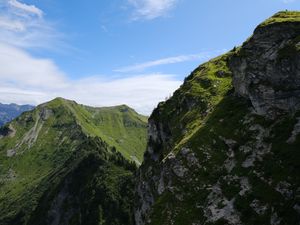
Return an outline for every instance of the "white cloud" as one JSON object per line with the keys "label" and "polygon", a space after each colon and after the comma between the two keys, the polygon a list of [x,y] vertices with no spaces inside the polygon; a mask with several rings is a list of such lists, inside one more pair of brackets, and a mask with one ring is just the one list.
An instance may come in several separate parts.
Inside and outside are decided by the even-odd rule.
{"label": "white cloud", "polygon": [[15,21],[8,19],[10,18],[1,17],[0,15],[0,30],[1,28],[6,30],[18,32],[26,30],[25,29],[25,28],[24,24],[19,21]]}
{"label": "white cloud", "polygon": [[165,58],[146,62],[125,67],[114,70],[117,72],[125,72],[142,71],[148,68],[154,67],[162,65],[172,64],[196,60],[202,60],[211,58],[217,54],[224,52],[224,50],[220,51],[203,52],[198,54],[183,55]]}
{"label": "white cloud", "polygon": [[32,57],[27,53],[15,47],[4,44],[0,44],[0,61],[2,65],[0,69],[0,82],[5,83],[16,84],[20,86],[25,87],[36,88],[34,87],[46,88],[50,85],[57,85],[62,86],[66,79],[64,74],[57,68],[51,60],[43,59],[37,59]]}
{"label": "white cloud", "polygon": [[151,20],[165,15],[174,7],[177,2],[177,0],[128,0],[129,4],[133,6],[135,10],[133,15],[133,19],[144,19]]}
{"label": "white cloud", "polygon": [[179,87],[181,81],[176,80],[172,75],[160,74],[148,74],[111,80],[106,80],[99,76],[76,80],[70,80],[51,60],[34,58],[23,50],[4,44],[0,44],[0,59],[1,63],[0,72],[0,102],[8,103],[13,102],[21,104],[38,104],[52,99],[58,96],[74,100],[80,103],[95,106],[105,106],[122,104],[126,104],[134,108],[140,113],[149,114],[159,101],[163,100]]}
{"label": "white cloud", "polygon": [[49,23],[43,18],[44,14],[42,10],[33,5],[28,5],[19,1],[15,0],[0,0],[0,42],[24,48],[39,48],[56,49],[54,48],[61,49],[62,41],[62,35]]}
{"label": "white cloud", "polygon": [[[145,74],[122,78],[108,80],[102,78],[105,76],[97,76],[74,80],[70,79],[67,74],[61,71],[51,59],[44,59],[34,57],[27,52],[27,49],[38,48],[50,48],[52,51],[55,46],[61,49],[61,35],[45,20],[43,11],[33,5],[29,5],[17,0],[0,0],[0,102],[7,103],[15,102],[21,104],[39,104],[59,96],[74,100],[80,103],[95,106],[105,106],[122,104],[126,104],[134,108],[140,113],[149,114],[159,101],[161,101],[179,87],[182,82],[174,78],[174,76],[165,74]],[[150,14],[146,16],[146,8],[152,8],[152,16],[160,14],[166,9],[170,7],[167,3],[173,1],[145,1],[145,9],[139,8],[140,14],[150,18]],[[163,60],[159,63],[174,63],[183,59],[176,59],[172,57],[167,60]],[[138,0],[135,7],[139,6]]]}
{"label": "white cloud", "polygon": [[16,0],[9,0],[8,3],[8,4],[16,9],[17,9],[23,12],[23,13],[27,13],[31,14],[36,15],[39,17],[42,17],[43,15],[43,11],[35,6],[33,5],[28,5],[20,2]]}

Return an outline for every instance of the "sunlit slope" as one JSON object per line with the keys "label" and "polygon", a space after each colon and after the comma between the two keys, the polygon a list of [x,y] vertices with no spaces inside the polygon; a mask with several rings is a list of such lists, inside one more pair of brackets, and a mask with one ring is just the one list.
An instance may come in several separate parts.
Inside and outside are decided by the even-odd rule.
{"label": "sunlit slope", "polygon": [[[0,130],[0,224],[15,224],[11,222],[17,220],[19,224],[26,224],[31,217],[36,216],[32,213],[40,203],[42,196],[49,192],[53,191],[53,196],[47,197],[46,206],[42,204],[46,211],[51,208],[51,202],[55,196],[66,177],[76,183],[76,176],[71,175],[86,157],[93,162],[98,161],[102,163],[94,165],[95,169],[85,168],[90,178],[86,178],[88,183],[105,174],[111,180],[111,184],[103,178],[106,183],[99,188],[95,187],[90,187],[89,191],[98,191],[104,188],[113,188],[116,197],[120,195],[118,181],[125,179],[126,183],[130,183],[134,162],[140,163],[146,143],[146,118],[139,115],[127,106],[120,106],[108,108],[94,108],[83,106],[68,100],[59,98],[38,106],[32,111],[24,113]],[[80,186],[80,191],[86,188],[84,184]],[[85,196],[84,201],[93,201]],[[51,190],[58,184],[57,191]],[[104,198],[116,198],[110,196]],[[128,210],[123,208],[119,210]]]}

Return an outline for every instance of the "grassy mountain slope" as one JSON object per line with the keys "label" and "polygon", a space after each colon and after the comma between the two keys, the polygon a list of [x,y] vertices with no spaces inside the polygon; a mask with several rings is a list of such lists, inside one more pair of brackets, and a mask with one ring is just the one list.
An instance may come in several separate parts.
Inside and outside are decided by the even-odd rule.
{"label": "grassy mountain slope", "polygon": [[[59,215],[52,216],[57,200],[64,210],[58,210],[58,213],[69,212],[69,220],[57,224],[69,224],[72,219],[72,224],[78,224],[78,218],[73,218],[74,211],[81,207],[78,201],[84,201],[88,204],[93,202],[93,207],[101,207],[103,220],[110,220],[113,215],[104,208],[108,205],[101,206],[99,201],[105,199],[109,202],[114,201],[111,205],[116,205],[115,213],[125,214],[124,224],[128,224],[130,215],[130,204],[123,207],[119,206],[123,200],[119,197],[123,191],[119,189],[119,182],[124,183],[125,188],[132,183],[131,179],[134,163],[129,161],[133,159],[138,160],[143,153],[143,145],[146,141],[146,127],[145,118],[139,115],[129,108],[125,106],[106,108],[92,108],[80,105],[72,101],[58,98],[50,102],[40,105],[32,111],[24,113],[1,129],[0,135],[0,224],[25,224],[32,220],[44,221],[45,225],[64,217]],[[76,202],[69,202],[70,197],[66,197],[61,200],[61,196],[72,196],[77,192],[80,193],[85,190],[95,195],[102,189],[112,190],[101,195],[98,199],[93,197],[76,195],[80,199]],[[80,212],[81,217],[89,216],[89,212]],[[114,224],[123,224],[118,216]],[[89,224],[95,224],[100,219],[96,219]],[[91,161],[91,169],[88,165],[87,161]],[[39,214],[41,209],[45,210],[43,214]],[[74,188],[72,183],[79,183]],[[86,167],[80,169],[85,162]],[[44,196],[50,192],[52,196]],[[76,174],[82,172],[81,177]],[[86,180],[83,184],[80,180]],[[97,185],[93,185],[95,181]]]}
{"label": "grassy mountain slope", "polygon": [[121,152],[126,159],[133,160],[140,164],[143,158],[143,152],[142,150],[146,144],[146,131],[147,117],[138,114],[132,109],[125,105],[110,107],[105,107],[95,108],[77,104],[77,103],[70,101],[66,101],[59,98],[54,101],[50,104],[64,104],[74,115],[78,124],[87,135],[92,136],[97,136],[99,137],[110,145],[116,147],[117,151]]}
{"label": "grassy mountain slope", "polygon": [[[299,49],[281,54],[284,49],[291,44],[299,46],[300,12],[280,12],[260,25],[253,36],[241,47],[201,65],[186,78],[184,83],[168,101],[160,103],[149,118],[149,139],[144,161],[138,172],[138,181],[136,187],[135,220],[137,225],[187,225],[202,224],[206,225],[277,224],[298,224],[300,219],[300,204],[299,199],[300,183],[299,170],[300,136],[299,125],[300,111],[278,114],[277,117],[271,118],[257,114],[250,99],[238,96],[232,83],[233,77],[241,75],[233,72],[231,61],[235,59],[247,58],[250,50],[254,52],[248,66],[242,59],[237,65],[255,78],[263,76],[263,80],[254,80],[249,86],[255,91],[269,86],[272,78],[277,79],[281,74],[290,72],[293,79],[292,83],[299,91]],[[268,62],[261,66],[265,71],[252,58],[264,59]],[[274,68],[279,68],[270,79],[264,76]],[[293,102],[297,102],[299,96],[295,95]],[[285,86],[277,90],[280,94]],[[278,42],[272,41],[277,36]],[[272,99],[271,103],[277,102]]]}

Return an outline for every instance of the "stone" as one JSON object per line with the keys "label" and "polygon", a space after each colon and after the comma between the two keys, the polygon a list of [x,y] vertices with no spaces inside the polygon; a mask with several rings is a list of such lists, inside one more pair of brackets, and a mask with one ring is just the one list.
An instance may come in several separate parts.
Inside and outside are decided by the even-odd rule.
{"label": "stone", "polygon": [[250,205],[253,210],[259,215],[261,215],[265,214],[268,209],[268,206],[267,205],[263,205],[259,200],[256,199],[252,201]]}
{"label": "stone", "polygon": [[295,142],[297,137],[300,133],[300,118],[297,118],[298,121],[297,122],[294,127],[294,128],[290,137],[287,141],[287,143],[291,144]]}
{"label": "stone", "polygon": [[296,39],[300,32],[300,23],[283,23],[275,26],[259,27],[256,29],[253,35],[248,41],[244,43],[241,49],[230,61],[230,67],[233,73],[233,85],[235,89],[235,93],[250,100],[257,114],[269,116],[273,118],[282,113],[290,113],[294,112],[300,108],[300,51],[294,51],[292,57],[284,53],[289,48],[294,47],[293,41]]}
{"label": "stone", "polygon": [[7,155],[6,153],[7,157],[12,157],[16,155],[16,150],[14,149],[11,149],[7,150]]}

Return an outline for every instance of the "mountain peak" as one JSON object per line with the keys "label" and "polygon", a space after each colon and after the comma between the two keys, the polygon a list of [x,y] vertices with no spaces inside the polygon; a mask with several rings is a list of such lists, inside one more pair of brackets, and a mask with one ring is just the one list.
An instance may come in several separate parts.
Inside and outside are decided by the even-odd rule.
{"label": "mountain peak", "polygon": [[230,61],[230,66],[233,73],[233,85],[237,94],[250,100],[255,110],[259,114],[273,117],[283,112],[294,112],[300,109],[300,46],[300,12],[283,11],[276,14],[261,25],[255,30],[253,36],[247,41],[243,45],[232,58]]}
{"label": "mountain peak", "polygon": [[297,224],[299,220],[299,205],[297,197],[299,193],[299,184],[300,106],[300,31],[299,12],[280,12],[259,26],[254,32],[253,36],[240,47],[201,65],[185,79],[184,84],[166,101],[158,105],[149,118],[148,143],[143,163],[138,172],[136,190],[135,220],[137,225],[204,224],[228,224],[232,225],[251,224]]}
{"label": "mountain peak", "polygon": [[145,146],[146,138],[147,117],[141,115],[126,105],[107,107],[93,107],[79,104],[74,101],[59,97],[58,97],[50,101],[39,105],[31,112],[17,118],[17,123],[22,123],[27,125],[25,126],[41,126],[41,128],[47,126],[53,126],[66,127],[73,126],[80,130],[86,136],[99,138],[115,148],[119,152],[127,159],[131,161],[135,161],[139,165],[143,158],[143,146]]}
{"label": "mountain peak", "polygon": [[287,11],[281,11],[275,14],[271,17],[269,18],[259,25],[259,27],[263,27],[271,25],[277,23],[291,23],[295,22],[299,23],[300,21],[300,12],[298,11],[291,11],[285,10]]}
{"label": "mountain peak", "polygon": [[51,107],[55,107],[71,103],[76,104],[78,104],[75,101],[67,99],[61,97],[57,97],[47,102],[41,104],[37,107],[42,107],[46,106]]}
{"label": "mountain peak", "polygon": [[[141,164],[146,143],[147,123],[141,120],[139,115],[134,113],[126,106],[120,107],[129,111],[123,113],[119,107],[95,108],[78,104],[74,101],[61,98],[56,98],[38,106],[33,110],[23,114],[0,129],[0,160],[1,164],[0,211],[0,224],[13,224],[4,222],[19,218],[25,221],[23,214],[19,216],[19,210],[26,212],[26,220],[31,219],[27,224],[48,224],[44,220],[50,221],[57,217],[65,220],[65,214],[56,215],[55,209],[58,205],[42,204],[46,201],[57,203],[56,199],[61,199],[61,195],[57,190],[64,184],[64,197],[66,190],[70,197],[60,200],[65,202],[63,206],[66,212],[65,205],[68,205],[68,214],[77,214],[76,208],[82,208],[82,205],[78,206],[78,196],[82,193],[87,193],[86,187],[90,186],[89,194],[79,197],[86,198],[91,202],[98,198],[97,202],[101,202],[105,199],[115,198],[119,194],[118,187],[124,187],[119,195],[127,195],[120,200],[103,203],[103,213],[98,204],[94,206],[97,213],[92,220],[97,220],[98,210],[108,218],[115,222],[118,215],[130,206],[124,208],[123,200],[127,203],[133,200],[132,193],[125,190],[132,183],[131,176],[137,165]],[[131,220],[128,212],[124,212],[121,219]],[[106,207],[115,209],[107,212]],[[15,224],[23,224],[18,220]],[[95,195],[95,189],[100,191]],[[1,177],[8,177],[5,181]],[[75,188],[79,192],[74,194]],[[91,209],[91,205],[84,207]],[[35,195],[31,195],[34,190]]]}

